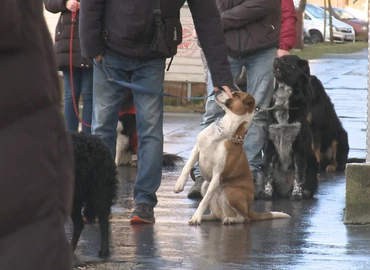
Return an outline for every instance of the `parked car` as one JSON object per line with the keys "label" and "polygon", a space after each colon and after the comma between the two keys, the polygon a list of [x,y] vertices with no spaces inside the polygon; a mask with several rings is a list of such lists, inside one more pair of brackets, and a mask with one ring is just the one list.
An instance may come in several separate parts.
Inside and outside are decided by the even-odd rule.
{"label": "parked car", "polygon": [[[304,16],[304,27],[309,31],[311,38],[312,42],[316,43],[330,40],[330,36],[329,15],[328,11],[326,14],[326,25],[325,38],[324,35],[324,11],[321,7],[311,4],[307,3]],[[336,19],[332,16],[333,33],[334,41],[339,42],[355,42],[355,32],[352,26]],[[298,2],[294,2],[297,8],[298,6]]]}
{"label": "parked car", "polygon": [[314,43],[311,38],[310,34],[307,28],[304,27],[303,30],[303,43],[306,44],[312,44]]}
{"label": "parked car", "polygon": [[332,11],[328,10],[335,18],[350,25],[354,28],[355,34],[357,40],[368,40],[368,25],[366,21],[358,19],[356,17],[346,10],[341,8],[333,7],[332,6]]}

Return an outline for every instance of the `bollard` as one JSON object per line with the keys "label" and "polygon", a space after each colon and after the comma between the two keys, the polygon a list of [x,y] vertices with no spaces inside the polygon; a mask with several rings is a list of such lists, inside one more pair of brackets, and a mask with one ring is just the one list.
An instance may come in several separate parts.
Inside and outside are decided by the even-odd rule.
{"label": "bollard", "polygon": [[347,164],[346,169],[346,199],[344,217],[344,224],[370,224],[370,163],[363,163],[361,164]]}

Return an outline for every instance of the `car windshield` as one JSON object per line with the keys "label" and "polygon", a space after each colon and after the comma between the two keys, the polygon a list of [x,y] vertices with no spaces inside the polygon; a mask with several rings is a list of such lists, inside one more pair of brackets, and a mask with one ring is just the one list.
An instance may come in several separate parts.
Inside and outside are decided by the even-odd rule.
{"label": "car windshield", "polygon": [[[313,17],[321,19],[322,18],[324,18],[324,10],[322,8],[307,4],[306,7],[306,9]],[[326,17],[329,18],[329,14],[327,10],[326,15]]]}
{"label": "car windshield", "polygon": [[356,19],[353,15],[346,11],[342,9],[339,9],[333,8],[334,11],[340,18],[345,20],[346,19]]}

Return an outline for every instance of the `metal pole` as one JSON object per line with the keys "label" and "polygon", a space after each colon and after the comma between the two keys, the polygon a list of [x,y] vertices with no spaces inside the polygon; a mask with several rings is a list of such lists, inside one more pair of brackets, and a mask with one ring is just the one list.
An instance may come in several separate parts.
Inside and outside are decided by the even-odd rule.
{"label": "metal pole", "polygon": [[[370,128],[369,130],[370,122],[370,42],[368,42],[368,81],[367,108],[367,126],[366,141],[367,139],[366,148],[366,163],[369,163],[370,161]],[[368,34],[370,38],[370,9],[369,0],[367,0],[368,22]]]}

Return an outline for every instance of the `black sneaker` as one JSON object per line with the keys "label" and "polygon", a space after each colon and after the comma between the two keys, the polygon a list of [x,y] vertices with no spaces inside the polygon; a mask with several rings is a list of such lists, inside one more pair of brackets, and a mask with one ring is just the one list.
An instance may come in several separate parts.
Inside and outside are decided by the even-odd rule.
{"label": "black sneaker", "polygon": [[130,223],[133,224],[151,224],[155,222],[153,207],[148,204],[144,203],[139,203],[135,205],[135,208],[131,215],[131,218]]}
{"label": "black sneaker", "polygon": [[195,180],[194,184],[192,186],[189,190],[187,197],[191,199],[200,199],[202,198],[201,189],[203,182],[205,181],[203,177],[202,176],[198,176]]}

